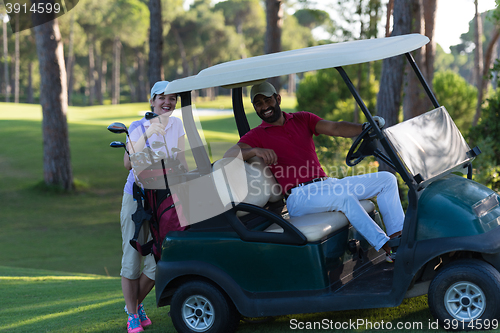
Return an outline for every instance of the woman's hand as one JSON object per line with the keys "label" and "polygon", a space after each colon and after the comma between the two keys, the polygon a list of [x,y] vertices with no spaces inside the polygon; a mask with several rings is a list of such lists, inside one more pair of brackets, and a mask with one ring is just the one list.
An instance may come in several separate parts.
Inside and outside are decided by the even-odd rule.
{"label": "woman's hand", "polygon": [[147,138],[149,138],[153,135],[155,134],[161,136],[165,136],[166,132],[165,131],[165,127],[163,124],[156,122],[155,123],[151,123],[151,124],[147,130],[146,129],[146,134]]}

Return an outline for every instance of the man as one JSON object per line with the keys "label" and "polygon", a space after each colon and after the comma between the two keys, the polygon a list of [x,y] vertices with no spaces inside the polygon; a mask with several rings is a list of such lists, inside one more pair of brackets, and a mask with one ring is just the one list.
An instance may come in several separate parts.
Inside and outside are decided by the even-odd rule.
{"label": "man", "polygon": [[[344,137],[354,137],[360,134],[363,126],[359,124],[328,121],[308,112],[286,113],[280,110],[281,97],[270,83],[266,82],[251,87],[251,100],[257,114],[264,122],[244,135],[238,143],[227,151],[224,157],[237,157],[241,152],[243,160],[247,160],[254,156],[261,157],[270,168],[283,190],[289,214],[295,216],[328,211],[342,211],[351,223],[377,251],[382,247],[386,252],[386,261],[394,262],[395,255],[387,244],[390,238],[400,236],[405,216],[399,198],[396,177],[390,173],[382,172],[339,179],[327,177],[318,160],[312,136],[321,134]],[[360,204],[360,200],[376,197],[387,230],[387,234],[373,221]],[[376,121],[381,128],[385,121],[377,116]]]}

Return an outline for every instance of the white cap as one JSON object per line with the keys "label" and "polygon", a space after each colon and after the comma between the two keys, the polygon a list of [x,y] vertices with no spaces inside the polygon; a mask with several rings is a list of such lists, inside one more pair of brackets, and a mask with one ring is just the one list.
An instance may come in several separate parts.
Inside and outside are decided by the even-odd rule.
{"label": "white cap", "polygon": [[256,85],[254,85],[251,89],[251,102],[253,103],[256,95],[261,94],[267,97],[270,97],[277,93],[275,88],[271,83],[267,82],[263,82],[263,83]]}
{"label": "white cap", "polygon": [[159,95],[164,93],[166,89],[169,82],[170,81],[159,81],[155,83],[151,89],[150,100],[151,102],[155,96],[155,95]]}

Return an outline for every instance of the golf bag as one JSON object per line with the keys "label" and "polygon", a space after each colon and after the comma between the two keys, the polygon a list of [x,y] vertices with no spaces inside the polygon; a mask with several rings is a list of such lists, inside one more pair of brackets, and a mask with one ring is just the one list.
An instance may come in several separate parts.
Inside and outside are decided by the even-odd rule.
{"label": "golf bag", "polygon": [[[133,238],[130,243],[141,255],[145,256],[151,253],[154,255],[156,261],[160,260],[161,256],[161,249],[162,243],[167,233],[171,231],[181,231],[185,229],[180,222],[175,205],[177,199],[176,194],[172,195],[169,188],[165,189],[154,190],[148,189],[144,190],[135,183],[133,185],[133,196],[137,203],[137,211],[131,216],[135,224],[135,232]],[[138,236],[145,221],[149,221],[150,230],[153,239],[145,244],[138,243]],[[183,215],[179,207],[180,214]]]}

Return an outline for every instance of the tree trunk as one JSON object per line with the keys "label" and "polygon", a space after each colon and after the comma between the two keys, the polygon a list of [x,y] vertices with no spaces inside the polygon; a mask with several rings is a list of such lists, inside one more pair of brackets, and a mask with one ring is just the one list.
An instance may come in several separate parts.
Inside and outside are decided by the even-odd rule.
{"label": "tree trunk", "polygon": [[33,88],[33,81],[32,77],[33,71],[33,62],[31,61],[29,61],[28,66],[28,78],[27,97],[27,103],[31,103],[30,104],[34,103]]}
{"label": "tree trunk", "polygon": [[[493,54],[499,38],[500,36],[500,27],[495,27],[490,41],[487,48],[486,53],[484,57],[484,64],[482,76],[483,78],[481,82],[481,86],[478,90],[478,95],[484,96],[487,90],[488,85],[490,82],[490,80],[486,79],[488,76],[490,68],[492,65]],[[476,122],[477,125],[477,119]]]}
{"label": "tree trunk", "polygon": [[125,52],[122,52],[122,62],[125,74],[126,74],[127,81],[129,85],[130,93],[130,102],[134,103],[137,102],[137,93],[136,88],[134,82],[130,73],[130,69],[127,65]]}
{"label": "tree trunk", "polygon": [[112,104],[114,105],[119,104],[120,100],[120,55],[122,46],[119,37],[115,37],[113,44],[113,55],[114,59],[112,71]]}
{"label": "tree trunk", "polygon": [[479,114],[476,108],[476,113],[473,122],[473,126],[477,125],[481,114],[481,102],[486,92],[488,84],[490,81],[486,79],[488,77],[488,73],[492,64],[493,54],[496,45],[500,36],[500,28],[496,26],[493,32],[492,37],[488,45],[484,59],[483,69],[480,83],[482,84],[478,88],[478,98]]}
{"label": "tree trunk", "polygon": [[[282,51],[281,39],[282,35],[283,17],[284,17],[283,0],[266,0],[266,23],[265,48],[264,53],[269,54]],[[281,83],[279,77],[275,77],[268,80],[268,81],[275,86],[276,90],[279,92],[281,88]]]}
{"label": "tree trunk", "polygon": [[[59,186],[66,190],[73,190],[73,181],[68,134],[68,128],[66,115],[67,111],[67,87],[63,48],[58,23],[54,14],[39,14],[33,16],[33,20],[40,71],[40,103],[42,107],[43,119],[42,123],[43,131],[44,167],[44,179],[46,184]],[[47,18],[53,19],[41,25]]]}
{"label": "tree trunk", "polygon": [[20,55],[19,34],[19,17],[17,14],[15,17],[16,30],[15,35],[15,73],[14,94],[14,101],[15,103],[19,103],[19,92],[20,70]]}
{"label": "tree trunk", "polygon": [[171,30],[174,35],[177,44],[179,48],[180,55],[182,60],[183,76],[184,77],[190,76],[189,75],[189,67],[187,59],[187,54],[185,49],[184,44],[177,29],[175,27],[171,27]]}
{"label": "tree trunk", "polygon": [[107,91],[107,83],[106,79],[107,71],[107,59],[106,61],[103,57],[102,61],[101,66],[102,77],[101,75],[101,91],[103,96],[106,95]]}
{"label": "tree trunk", "polygon": [[483,63],[482,40],[482,21],[480,13],[478,11],[478,0],[474,0],[475,8],[475,16],[474,25],[475,27],[474,42],[476,46],[474,55],[475,57],[475,70],[476,86],[478,89],[478,98],[476,107],[476,111],[475,115],[473,119],[472,126],[476,126],[478,122],[481,115],[481,110],[483,99],[483,92],[481,88],[483,84],[482,82],[483,80]]}
{"label": "tree trunk", "polygon": [[66,68],[68,88],[68,104],[72,106],[71,97],[72,99],[73,81],[73,75],[74,53],[74,28],[75,16],[74,12],[71,13],[70,24],[69,40],[68,47],[68,55],[67,59]]}
{"label": "tree trunk", "polygon": [[[377,96],[377,114],[386,120],[386,127],[396,124],[398,121],[399,110],[401,105],[401,99],[405,58],[402,56],[388,58],[383,60],[382,67],[382,72],[379,92]],[[409,33],[411,28],[411,0],[395,1],[393,13],[394,19],[394,27],[391,35],[395,36]],[[393,171],[388,166],[381,162],[379,170],[384,170]]]}
{"label": "tree trunk", "polygon": [[[425,45],[425,54],[426,62],[425,60],[426,70],[426,79],[431,89],[434,89],[432,84],[434,75],[434,67],[436,51],[436,42],[434,37],[435,33],[435,27],[437,7],[437,0],[423,0],[424,12],[425,31],[425,35],[430,39],[429,43]],[[429,101],[431,105],[432,103]]]}
{"label": "tree trunk", "polygon": [[68,96],[68,105],[73,105],[72,103],[72,99],[74,88],[74,74],[73,76],[74,68],[74,62],[75,58],[74,54],[70,57],[72,58],[68,58],[71,63],[69,66],[67,64],[67,68],[69,68],[69,74],[67,74],[68,80],[67,79],[68,88],[67,92]]}
{"label": "tree trunk", "polygon": [[8,62],[8,49],[7,28],[7,22],[4,20],[2,20],[3,24],[3,48],[4,58],[3,56],[4,64],[4,86],[5,102],[9,102],[10,100],[10,96],[11,88],[9,79]]}
{"label": "tree trunk", "polygon": [[163,42],[162,11],[161,13],[161,0],[149,0],[150,19],[149,52],[148,76],[150,89],[155,83],[163,80],[162,60]]}
{"label": "tree trunk", "polygon": [[[409,63],[406,62],[405,69],[407,83],[404,87],[403,112],[404,120],[410,119],[426,112],[430,104],[427,102],[428,98],[418,78],[415,74]],[[423,11],[424,10],[422,0],[412,0],[412,16],[413,26],[411,32],[416,33],[425,34],[424,18]],[[415,62],[421,70],[424,77],[427,77],[426,69],[425,48],[423,47],[412,52]]]}
{"label": "tree trunk", "polygon": [[95,91],[95,60],[94,56],[95,42],[95,38],[93,34],[89,34],[89,43],[88,48],[89,56],[88,54],[89,66],[88,78],[89,86],[89,104],[90,106],[94,105]]}
{"label": "tree trunk", "polygon": [[391,36],[390,23],[390,19],[392,15],[394,6],[394,0],[389,0],[387,7],[386,24],[385,35],[386,37],[390,37]]}
{"label": "tree trunk", "polygon": [[104,104],[103,99],[103,94],[102,83],[103,79],[102,64],[102,57],[101,53],[100,48],[96,47],[95,53],[96,63],[96,68],[97,74],[95,82],[95,91],[97,102],[100,106]]}
{"label": "tree trunk", "polygon": [[146,95],[147,97],[147,92],[144,72],[145,68],[144,54],[143,53],[141,49],[136,49],[136,55],[138,66],[137,71],[138,93],[138,100],[139,102],[143,102],[147,100]]}

